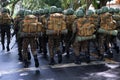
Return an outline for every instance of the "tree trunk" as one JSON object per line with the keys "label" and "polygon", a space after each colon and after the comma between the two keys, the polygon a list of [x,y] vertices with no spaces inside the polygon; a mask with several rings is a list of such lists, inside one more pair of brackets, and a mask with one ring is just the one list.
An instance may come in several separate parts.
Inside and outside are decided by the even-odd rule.
{"label": "tree trunk", "polygon": [[99,8],[103,7],[104,5],[105,7],[108,0],[100,0]]}

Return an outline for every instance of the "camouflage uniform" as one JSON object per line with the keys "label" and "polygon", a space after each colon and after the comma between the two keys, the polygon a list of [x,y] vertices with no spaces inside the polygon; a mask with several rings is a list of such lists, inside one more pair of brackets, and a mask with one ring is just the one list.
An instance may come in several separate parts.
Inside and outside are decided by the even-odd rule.
{"label": "camouflage uniform", "polygon": [[46,35],[47,21],[47,20],[49,16],[48,14],[43,14],[45,15],[41,15],[39,18],[39,20],[43,25],[43,33],[39,36],[38,41],[39,39],[39,48],[40,52],[43,52],[43,55],[45,59],[47,56],[47,48],[48,36]]}
{"label": "camouflage uniform", "polygon": [[[81,63],[80,58],[80,54],[78,53],[83,52],[85,53],[85,58],[84,59],[88,64],[90,61],[90,49],[89,51],[90,47],[90,43],[91,39],[95,38],[93,37],[92,37],[96,29],[94,28],[96,27],[94,23],[90,22],[93,20],[89,20],[89,18],[93,12],[92,11],[88,11],[89,13],[89,15],[88,16],[84,16],[83,13],[83,11],[82,10],[78,10],[76,13],[76,14],[78,18],[74,21],[72,29],[73,31],[73,36],[72,37],[74,41],[73,46],[75,54],[75,62],[76,64],[80,64]],[[83,38],[81,37],[88,38],[89,36],[89,39],[85,39],[81,40],[83,39],[80,40],[79,38]],[[86,30],[88,31],[83,31]],[[87,30],[86,28],[87,26]]]}
{"label": "camouflage uniform", "polygon": [[[67,25],[68,33],[66,35],[64,35],[65,36],[65,38],[63,38],[65,43],[65,50],[67,52],[67,55],[66,56],[67,58],[69,58],[69,49],[72,43],[72,40],[70,40],[71,37],[73,32],[72,32],[72,24],[73,24],[73,22],[75,21],[75,16],[73,14],[70,14],[70,15],[65,15],[66,26]],[[70,17],[70,18],[69,17]],[[69,20],[70,19],[70,20]]]}
{"label": "camouflage uniform", "polygon": [[[37,50],[36,52],[37,46],[36,39],[38,38],[38,34],[32,33],[34,34],[31,33],[26,35],[26,33],[22,32],[23,26],[22,24],[25,22],[21,22],[20,33],[19,31],[20,37],[24,38],[23,39],[22,44],[22,55],[25,66],[26,67],[28,67],[29,63],[29,59],[28,56],[29,58],[28,51],[32,50],[31,51],[31,52],[34,58],[35,66],[35,67],[39,67],[39,64],[37,56]],[[30,48],[29,50],[29,46],[30,44]],[[28,16],[29,16],[29,15],[28,14]],[[24,44],[24,45],[23,46],[23,44]]]}
{"label": "camouflage uniform", "polygon": [[[52,34],[48,34],[48,44],[50,56],[50,63],[48,64],[52,65],[56,64],[55,63],[54,57],[57,52],[58,55],[58,63],[61,63],[62,61],[62,45],[61,41],[63,41],[60,39],[63,39],[63,36],[60,31],[60,33],[58,32],[56,32]],[[61,14],[61,10],[57,10],[59,9],[54,6],[52,6],[50,10],[51,14],[50,15],[54,14],[55,13]],[[48,22],[50,19],[49,17]],[[59,11],[60,11],[60,12],[59,13]],[[48,25],[49,25],[49,24],[48,23]],[[47,31],[46,30],[46,32],[47,32]]]}
{"label": "camouflage uniform", "polygon": [[[10,38],[11,34],[10,30],[11,28],[11,24],[7,23],[1,24],[3,23],[0,23],[1,35],[2,48],[4,51],[5,47],[4,45],[5,41],[5,33],[7,36],[7,48],[6,46],[7,50],[8,52],[10,49],[9,47],[10,41],[11,36]],[[4,8],[2,14],[6,13],[9,13],[5,11],[7,10],[4,11]],[[11,17],[11,20],[10,18],[12,24],[13,20]],[[8,15],[9,15],[10,14],[8,14]]]}
{"label": "camouflage uniform", "polygon": [[[100,54],[102,55],[101,59],[102,61],[104,57],[112,58],[113,56],[112,50],[111,52],[110,49],[112,47],[109,46],[110,44],[113,45],[111,44],[115,38],[115,36],[103,33],[99,33],[99,40],[98,41]],[[105,19],[107,13],[108,14],[113,15],[109,13],[107,7],[103,7],[102,10],[103,11],[101,15],[100,13],[100,20],[101,18],[100,22],[101,26],[100,24],[100,28],[102,28],[102,23],[103,25],[102,21],[103,22],[102,19],[103,21],[102,17],[104,17]],[[106,24],[108,23],[103,23],[105,24]],[[107,17],[106,20],[108,19]],[[105,52],[106,52],[106,53],[105,54]]]}

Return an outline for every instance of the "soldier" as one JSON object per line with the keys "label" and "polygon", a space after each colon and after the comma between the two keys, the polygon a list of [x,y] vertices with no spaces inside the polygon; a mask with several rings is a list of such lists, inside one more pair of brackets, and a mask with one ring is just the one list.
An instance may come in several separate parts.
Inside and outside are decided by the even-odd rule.
{"label": "soldier", "polygon": [[10,50],[9,46],[10,42],[11,31],[10,33],[11,26],[11,22],[12,24],[13,20],[9,13],[10,13],[9,10],[10,9],[4,8],[3,7],[0,18],[1,34],[1,38],[2,46],[3,51],[5,48],[5,44],[4,46],[5,42],[5,33],[7,36],[7,48],[6,46],[8,52]]}
{"label": "soldier", "polygon": [[111,39],[112,37],[110,36],[115,35],[111,32],[109,32],[116,29],[116,25],[114,24],[116,24],[113,19],[112,16],[112,14],[108,12],[108,8],[106,7],[102,7],[102,14],[100,14],[100,29],[98,30],[99,36],[99,43],[100,53],[104,56],[109,57],[107,58],[112,58],[113,56],[113,54],[111,50],[110,52],[110,48],[109,44],[111,44]]}
{"label": "soldier", "polygon": [[[17,15],[14,20],[14,29],[13,27],[14,31],[12,35],[13,37],[15,34],[16,38],[16,42],[18,46],[18,52],[19,58],[17,58],[21,61],[23,61],[22,54],[22,42],[23,38],[21,36],[20,38],[20,33],[19,33],[21,22],[23,21],[24,17],[24,10],[20,10],[17,14]],[[30,61],[31,58],[29,50],[28,53],[28,58]]]}
{"label": "soldier", "polygon": [[40,35],[38,39],[39,41],[39,48],[40,52],[43,52],[43,57],[46,58],[47,58],[47,48],[48,36],[46,35],[47,23],[49,16],[49,9],[45,8],[46,9],[42,9],[44,10],[40,12],[39,21],[40,22],[43,24],[43,30],[42,28],[43,34]]}
{"label": "soldier", "polygon": [[22,44],[25,44],[23,45],[22,46],[22,48],[23,52],[22,50],[23,59],[25,67],[28,67],[29,65],[28,55],[27,50],[28,52],[29,48],[28,46],[30,45],[30,49],[34,58],[35,66],[35,67],[39,67],[39,64],[37,56],[37,50],[36,52],[37,46],[36,40],[38,37],[38,32],[41,31],[41,27],[42,27],[41,23],[39,23],[37,17],[33,15],[28,15],[29,13],[28,11],[25,17],[21,26],[20,32],[20,36],[24,38],[23,39]]}
{"label": "soldier", "polygon": [[88,16],[84,17],[84,12],[82,10],[78,10],[76,13],[77,18],[73,24],[72,31],[73,29],[73,34],[72,38],[74,39],[73,47],[75,54],[75,64],[80,64],[81,63],[80,58],[80,54],[78,53],[83,52],[85,53],[85,60],[88,64],[90,62],[90,58],[89,47],[89,42],[90,40],[95,38],[95,35],[93,35],[95,31],[95,25],[92,23],[90,21],[88,15],[89,17],[92,13],[93,15],[93,12],[89,10],[88,9],[87,15]]}
{"label": "soldier", "polygon": [[67,33],[66,30],[66,23],[65,23],[63,14],[59,13],[57,13],[57,8],[54,6],[53,5],[50,9],[50,16],[48,22],[48,27],[46,33],[48,36],[48,42],[50,57],[50,63],[48,64],[53,65],[55,64],[54,56],[56,52],[58,55],[58,63],[61,63],[62,61],[62,48],[59,47],[63,44],[61,44],[62,39],[61,41],[62,37],[62,33]]}
{"label": "soldier", "polygon": [[65,21],[67,26],[68,32],[66,36],[65,34],[65,40],[64,38],[65,46],[65,51],[67,52],[66,57],[69,58],[69,49],[72,43],[72,41],[70,41],[70,39],[72,35],[72,25],[76,17],[74,17],[76,16],[72,14],[74,14],[74,10],[71,8],[68,9],[64,12],[65,16]]}

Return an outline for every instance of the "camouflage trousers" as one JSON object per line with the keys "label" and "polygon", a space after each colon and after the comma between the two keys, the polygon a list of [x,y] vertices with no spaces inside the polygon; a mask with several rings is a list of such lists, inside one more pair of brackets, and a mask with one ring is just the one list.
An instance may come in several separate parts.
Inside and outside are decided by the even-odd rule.
{"label": "camouflage trousers", "polygon": [[48,36],[44,34],[41,36],[40,35],[38,39],[39,43],[40,44],[38,44],[40,52],[42,52],[46,54],[47,52],[47,48]]}
{"label": "camouflage trousers", "polygon": [[61,41],[61,36],[53,35],[52,35],[48,37],[48,44],[49,48],[50,58],[53,58],[55,53],[60,54],[62,53],[62,48],[60,47]]}
{"label": "camouflage trousers", "polygon": [[5,46],[4,47],[5,41],[5,35],[7,35],[7,50],[9,51],[10,38],[11,34],[10,29],[10,25],[0,25],[1,29],[1,39],[3,50]]}
{"label": "camouflage trousers", "polygon": [[80,52],[84,52],[86,56],[87,54],[89,57],[89,43],[90,43],[88,39],[87,41],[75,42],[74,41],[73,45],[75,56],[79,56],[80,54]]}
{"label": "camouflage trousers", "polygon": [[72,31],[68,31],[68,32],[63,39],[65,43],[65,50],[67,53],[68,55],[69,53],[69,49],[72,43],[71,36],[72,38]]}
{"label": "camouflage trousers", "polygon": [[29,47],[30,44],[30,49],[32,53],[33,56],[36,56],[37,54],[37,50],[36,52],[37,46],[37,44],[35,39],[37,38],[31,37],[27,38],[23,38],[22,45],[23,53],[22,51],[23,58],[24,60],[28,59],[28,53],[27,53],[29,49],[28,47]]}
{"label": "camouflage trousers", "polygon": [[112,46],[112,44],[116,46],[116,38],[110,35],[104,34],[99,34],[97,39],[98,45],[97,47],[100,54],[100,55],[104,56],[105,53],[107,53],[107,55],[111,55],[111,53],[110,49]]}

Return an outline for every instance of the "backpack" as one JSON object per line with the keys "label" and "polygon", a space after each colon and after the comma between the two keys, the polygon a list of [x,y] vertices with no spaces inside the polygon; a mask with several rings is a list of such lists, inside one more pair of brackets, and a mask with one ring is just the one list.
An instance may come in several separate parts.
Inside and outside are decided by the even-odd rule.
{"label": "backpack", "polygon": [[11,18],[9,14],[7,13],[1,13],[0,16],[0,24],[5,24],[10,25],[11,23]]}
{"label": "backpack", "polygon": [[87,36],[92,36],[94,34],[95,30],[95,25],[91,23],[88,19],[84,17],[85,18],[81,18],[77,19],[77,27],[78,31],[77,34],[82,37],[82,36],[86,37]]}
{"label": "backpack", "polygon": [[66,23],[64,19],[64,15],[59,13],[53,13],[55,14],[51,14],[50,17],[50,18],[48,22],[48,30],[53,30],[58,32],[62,32],[61,31],[66,29]]}
{"label": "backpack", "polygon": [[114,19],[113,21],[112,14],[108,13],[103,13],[105,14],[101,14],[100,17],[101,20],[100,25],[101,28],[107,30],[115,30],[116,28],[116,21]]}
{"label": "backpack", "polygon": [[32,34],[30,35],[38,34],[40,34],[38,33],[42,31],[42,23],[38,22],[38,20],[36,16],[32,15],[28,15],[26,16],[25,17],[23,21],[22,28],[22,30],[20,30],[26,34],[24,35],[30,34],[28,35]]}
{"label": "backpack", "polygon": [[65,19],[66,25],[68,30],[71,30],[72,26],[73,23],[76,17],[73,15],[65,15]]}

